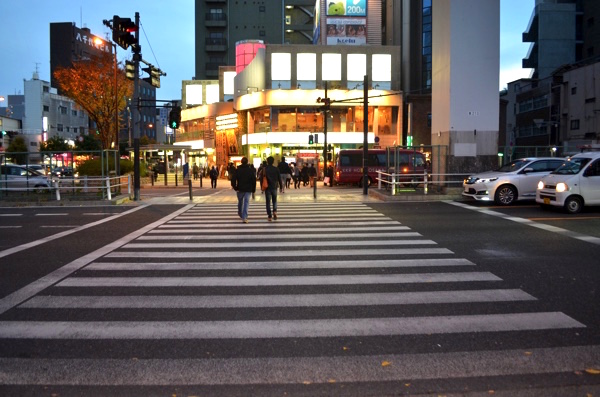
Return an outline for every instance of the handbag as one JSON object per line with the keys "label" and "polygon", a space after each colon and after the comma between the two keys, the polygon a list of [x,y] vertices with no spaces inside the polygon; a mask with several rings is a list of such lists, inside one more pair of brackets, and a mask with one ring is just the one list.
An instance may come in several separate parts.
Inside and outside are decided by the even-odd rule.
{"label": "handbag", "polygon": [[265,172],[265,175],[262,176],[261,186],[261,190],[264,191],[266,191],[268,187],[268,180]]}

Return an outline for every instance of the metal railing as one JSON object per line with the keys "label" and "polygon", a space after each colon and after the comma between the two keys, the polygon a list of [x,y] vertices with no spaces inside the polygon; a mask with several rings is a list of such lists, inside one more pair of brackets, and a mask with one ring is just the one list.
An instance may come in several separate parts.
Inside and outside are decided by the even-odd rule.
{"label": "metal railing", "polygon": [[412,174],[402,173],[388,173],[381,171],[377,171],[378,176],[377,178],[379,190],[383,189],[390,190],[392,195],[397,195],[401,187],[412,187],[416,193],[418,188],[422,188],[422,192],[426,195],[434,186],[438,192],[450,187],[461,187],[465,178],[471,174],[459,174],[455,173],[451,174],[419,173]]}
{"label": "metal railing", "polygon": [[51,186],[23,186],[23,181],[18,181],[2,180],[0,187],[0,200],[10,198],[20,199],[35,194],[35,198],[40,198],[44,195],[48,195],[47,199],[59,201],[63,198],[93,199],[110,200],[116,195],[122,194],[125,190],[130,197],[132,193],[132,178],[130,174],[123,176],[95,177],[86,176],[57,178],[51,181]]}

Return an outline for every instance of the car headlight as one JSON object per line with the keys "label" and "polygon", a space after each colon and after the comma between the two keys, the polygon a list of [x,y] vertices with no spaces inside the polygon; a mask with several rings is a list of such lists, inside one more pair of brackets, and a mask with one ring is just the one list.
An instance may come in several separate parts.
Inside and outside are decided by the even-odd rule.
{"label": "car headlight", "polygon": [[566,183],[562,182],[558,183],[557,183],[556,187],[556,191],[559,192],[564,192],[569,190],[568,185]]}
{"label": "car headlight", "polygon": [[493,178],[488,178],[480,179],[476,182],[483,183],[487,183],[495,181],[499,178],[495,177]]}
{"label": "car headlight", "polygon": [[539,181],[537,187],[537,188],[541,190],[542,188],[543,190],[545,186],[543,181]]}

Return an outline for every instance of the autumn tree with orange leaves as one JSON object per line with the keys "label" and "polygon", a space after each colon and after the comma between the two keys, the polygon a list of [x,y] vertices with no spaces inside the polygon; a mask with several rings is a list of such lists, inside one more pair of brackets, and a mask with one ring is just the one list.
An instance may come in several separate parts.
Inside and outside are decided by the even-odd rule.
{"label": "autumn tree with orange leaves", "polygon": [[[127,98],[131,97],[133,92],[133,83],[127,79],[123,70],[117,67],[116,83],[116,94],[115,90],[115,65],[112,53],[106,53],[90,60],[74,61],[71,66],[58,68],[54,73],[57,82],[66,95],[72,99],[86,111],[92,121],[96,123],[101,143],[103,149],[110,149],[113,142],[118,142],[116,134],[121,124],[121,112],[127,106]],[[117,121],[118,127],[114,126]]]}

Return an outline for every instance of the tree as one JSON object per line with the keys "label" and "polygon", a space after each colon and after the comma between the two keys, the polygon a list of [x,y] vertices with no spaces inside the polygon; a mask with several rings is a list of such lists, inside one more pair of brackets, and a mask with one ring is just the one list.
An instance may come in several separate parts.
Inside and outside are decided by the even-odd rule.
{"label": "tree", "polygon": [[28,154],[28,149],[26,144],[24,138],[20,136],[15,136],[17,137],[13,138],[6,150],[6,156],[11,159],[14,163],[19,164],[25,164],[27,160]]}
{"label": "tree", "polygon": [[[105,53],[101,56],[88,60],[76,61],[69,67],[56,69],[54,75],[61,89],[87,112],[91,120],[95,122],[98,128],[101,145],[103,149],[110,149],[113,142],[117,142],[116,134],[121,123],[121,112],[126,106],[128,97],[132,97],[133,85],[131,81],[127,79],[123,70],[118,68],[116,75],[117,89],[115,93],[115,69],[113,54]],[[119,125],[115,127],[115,119]],[[118,115],[114,116],[116,110]]]}
{"label": "tree", "polygon": [[45,142],[40,142],[40,152],[46,151],[51,152],[62,152],[67,151],[70,149],[68,144],[64,140],[64,139],[58,136],[54,136],[50,138]]}
{"label": "tree", "polygon": [[75,142],[75,146],[76,150],[81,151],[101,151],[101,144],[99,140],[95,136],[91,135],[81,135]]}

